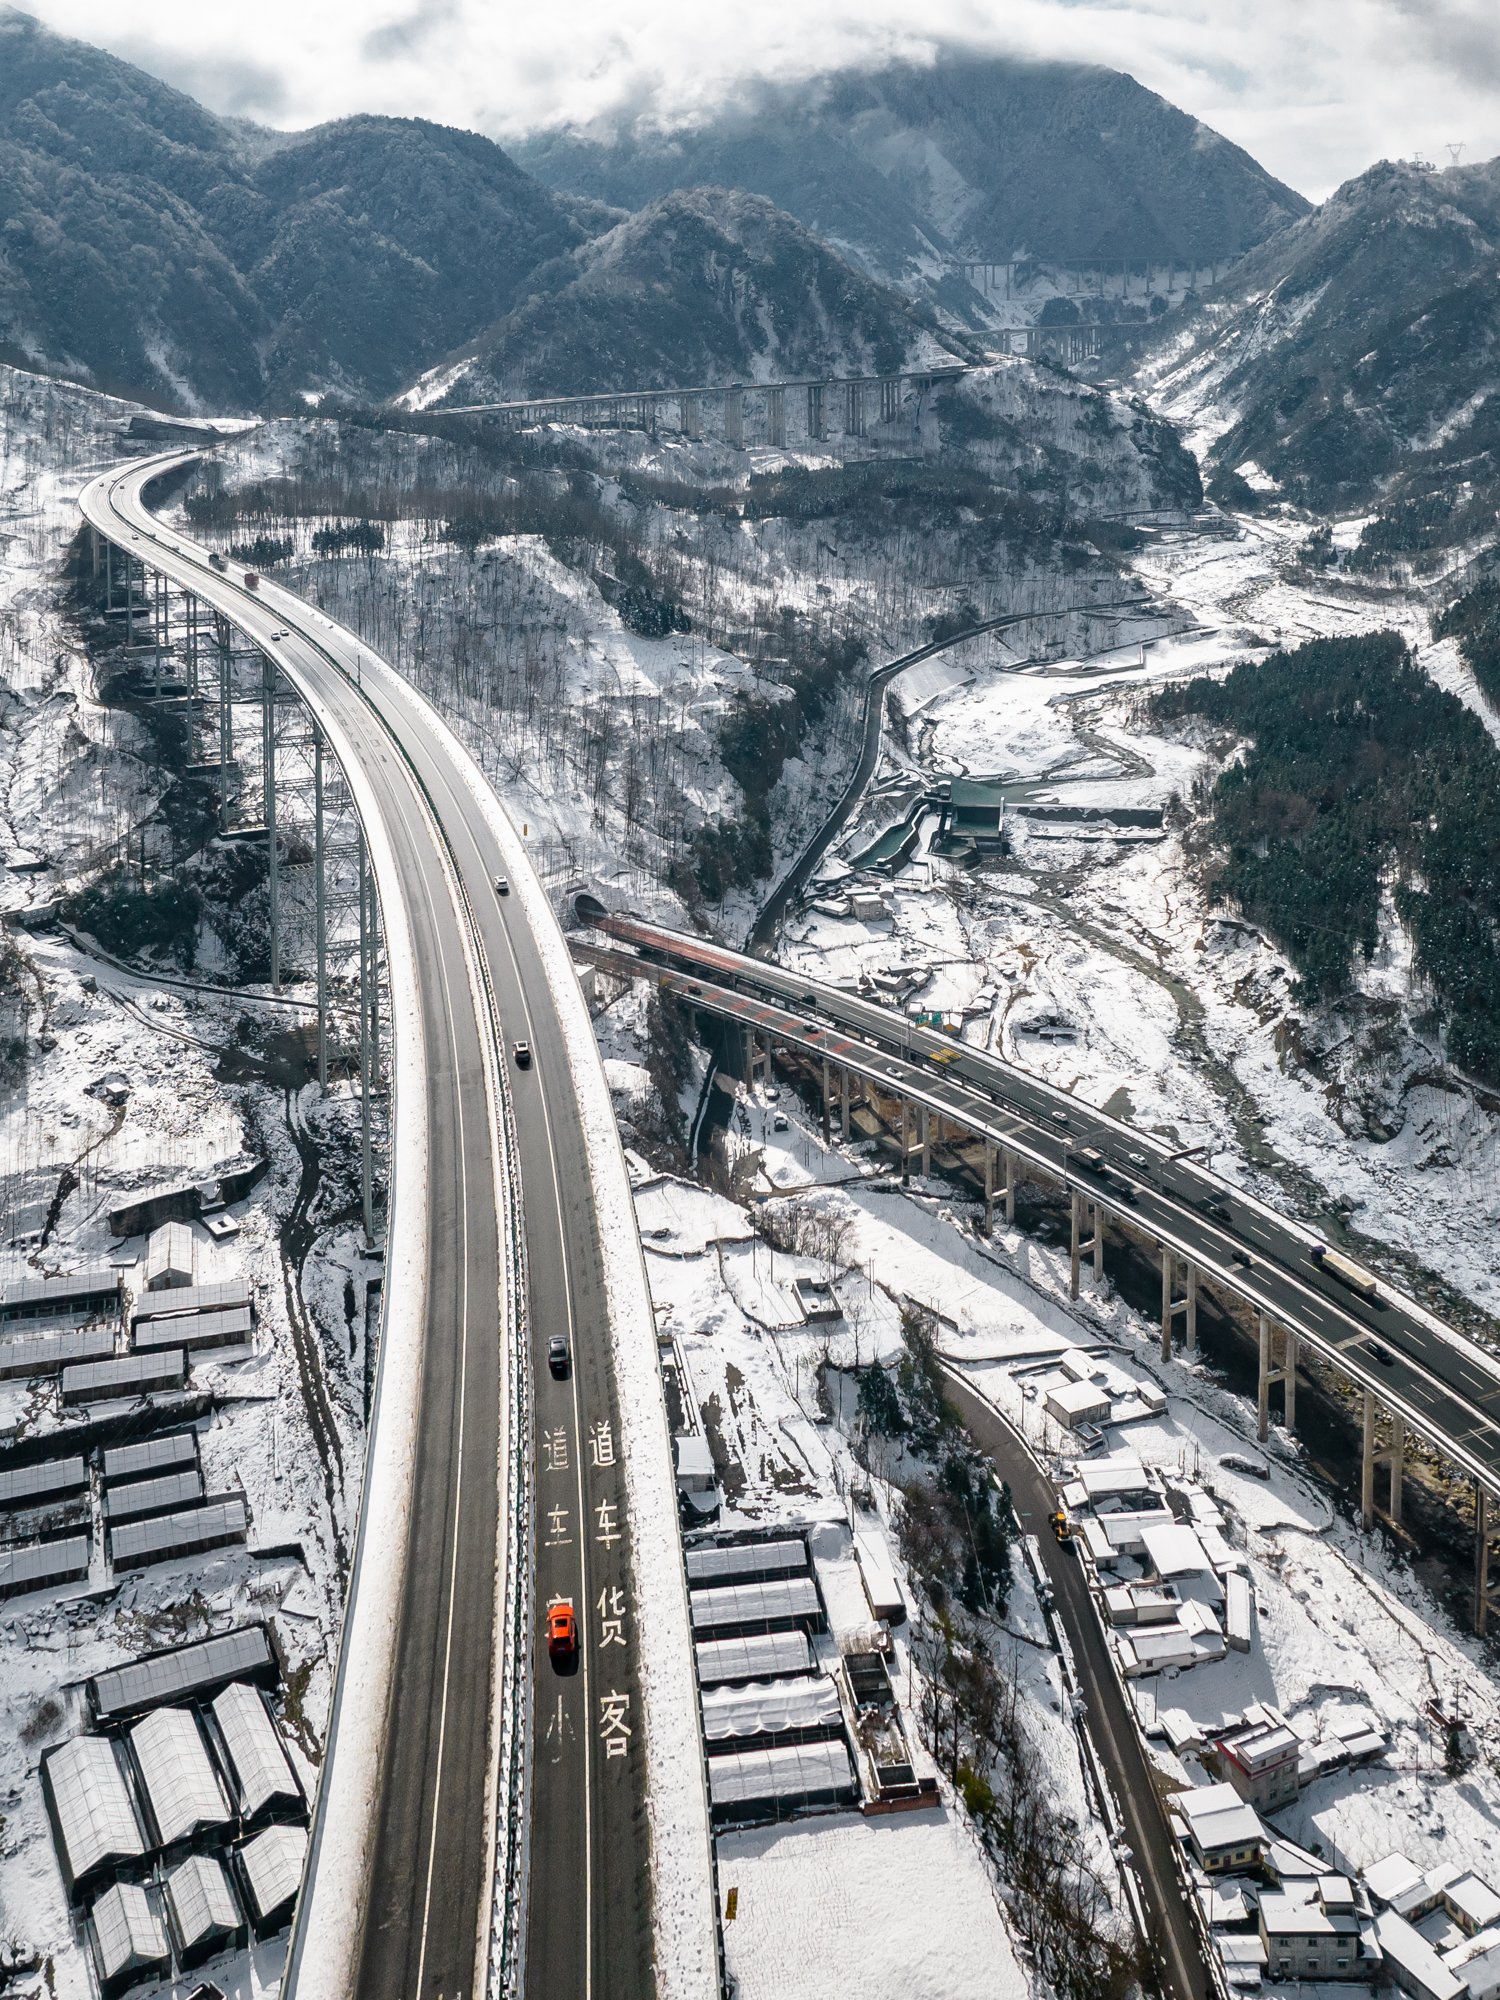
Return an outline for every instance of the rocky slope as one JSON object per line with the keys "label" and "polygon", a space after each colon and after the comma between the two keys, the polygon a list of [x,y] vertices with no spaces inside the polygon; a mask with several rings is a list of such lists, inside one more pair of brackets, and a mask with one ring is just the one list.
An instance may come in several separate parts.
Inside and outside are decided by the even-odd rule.
{"label": "rocky slope", "polygon": [[1307,210],[1307,203],[1237,147],[1121,74],[1094,66],[1030,63],[952,53],[930,64],[897,62],[875,71],[847,70],[805,83],[762,86],[693,128],[646,125],[621,130],[565,129],[522,143],[516,157],[550,187],[635,208],[675,188],[712,184],[761,193],[882,276],[904,283],[932,277],[939,257],[951,251],[999,260],[1025,255],[1077,262],[1126,259],[1207,263],[1240,252]]}
{"label": "rocky slope", "polygon": [[1500,160],[1436,172],[1383,161],[1341,188],[1318,210],[1261,245],[1192,322],[1162,334],[1166,344],[1146,364],[1169,406],[1219,432],[1212,459],[1225,473],[1248,465],[1267,474],[1288,497],[1315,507],[1352,511],[1379,504],[1411,541],[1421,517],[1442,536],[1444,515],[1454,540],[1466,534],[1475,495],[1495,487],[1500,436],[1496,326],[1500,295]]}

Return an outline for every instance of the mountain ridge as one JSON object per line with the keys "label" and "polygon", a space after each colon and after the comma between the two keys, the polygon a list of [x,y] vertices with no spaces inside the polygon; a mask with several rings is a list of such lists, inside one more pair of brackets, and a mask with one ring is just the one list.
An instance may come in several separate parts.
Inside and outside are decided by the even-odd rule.
{"label": "mountain ridge", "polygon": [[533,295],[454,357],[443,400],[593,392],[623,385],[644,388],[759,381],[776,375],[893,374],[917,360],[968,357],[966,345],[942,334],[906,297],[870,278],[764,197],[715,188],[673,191],[535,275]]}
{"label": "mountain ridge", "polygon": [[762,194],[883,277],[910,284],[935,260],[956,254],[1003,259],[1022,253],[1084,263],[1097,256],[1211,261],[1239,253],[1310,206],[1236,146],[1123,74],[1099,67],[947,53],[926,64],[895,62],[873,70],[840,70],[801,84],[758,84],[740,103],[696,124],[558,129],[516,143],[516,158],[548,186],[637,208],[677,187],[720,184]]}
{"label": "mountain ridge", "polygon": [[1489,487],[1500,481],[1500,218],[1500,160],[1436,170],[1382,160],[1344,184],[1318,209],[1252,251],[1193,319],[1164,324],[1142,370],[1177,415],[1210,420],[1218,432],[1210,456],[1223,477],[1253,466],[1289,498],[1316,508],[1347,510],[1436,494],[1444,482]]}

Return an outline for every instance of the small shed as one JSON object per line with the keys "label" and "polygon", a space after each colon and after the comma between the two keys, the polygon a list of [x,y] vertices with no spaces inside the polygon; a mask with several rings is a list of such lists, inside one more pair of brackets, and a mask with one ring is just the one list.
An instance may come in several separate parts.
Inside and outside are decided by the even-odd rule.
{"label": "small shed", "polygon": [[765,1581],[779,1577],[806,1573],[810,1567],[805,1540],[800,1535],[751,1540],[737,1543],[704,1542],[688,1546],[685,1555],[685,1568],[690,1589],[723,1583]]}
{"label": "small shed", "polygon": [[108,1524],[178,1510],[200,1501],[204,1491],[201,1473],[195,1465],[185,1469],[141,1480],[121,1483],[106,1488],[103,1495],[103,1513]]}
{"label": "small shed", "polygon": [[1044,1400],[1045,1410],[1063,1427],[1070,1430],[1108,1420],[1111,1408],[1111,1399],[1104,1389],[1090,1381],[1070,1381],[1047,1390]]}
{"label": "small shed", "polygon": [[748,1630],[769,1631],[794,1628],[816,1633],[826,1629],[826,1617],[812,1576],[794,1576],[779,1580],[736,1584],[689,1592],[690,1613],[694,1634],[705,1639]]}
{"label": "small shed", "polygon": [[705,1642],[695,1646],[698,1681],[704,1687],[809,1673],[813,1663],[809,1640],[803,1632],[794,1630]]}
{"label": "small shed", "polygon": [[145,1831],[128,1776],[114,1741],[93,1734],[72,1738],[44,1754],[41,1765],[42,1791],[63,1878],[70,1894],[76,1896],[101,1876],[143,1857],[148,1849]]}
{"label": "small shed", "polygon": [[279,1669],[267,1626],[257,1622],[208,1639],[168,1649],[99,1673],[86,1684],[92,1713],[103,1723],[116,1723],[147,1708],[175,1701],[205,1699],[233,1680],[275,1684]]}
{"label": "small shed", "polygon": [[109,1529],[110,1558],[117,1570],[145,1567],[246,1540],[249,1519],[244,1499],[237,1494],[159,1516],[122,1523]]}
{"label": "small shed", "polygon": [[84,1534],[64,1537],[46,1542],[0,1550],[0,1600],[87,1577],[90,1564],[90,1537]]}
{"label": "small shed", "polygon": [[105,1485],[129,1483],[195,1466],[197,1462],[197,1437],[194,1431],[186,1430],[162,1434],[135,1444],[106,1448],[103,1455],[103,1477]]}
{"label": "small shed", "polygon": [[9,1511],[32,1507],[59,1500],[85,1489],[89,1482],[84,1460],[79,1456],[68,1456],[0,1470],[0,1510]]}
{"label": "small shed", "polygon": [[281,1736],[262,1692],[246,1683],[237,1682],[224,1689],[211,1704],[211,1716],[224,1752],[223,1762],[230,1775],[240,1816],[247,1827],[268,1820],[305,1817],[305,1799]]}
{"label": "small shed", "polygon": [[196,1258],[194,1238],[188,1225],[179,1221],[166,1221],[152,1231],[147,1244],[145,1282],[147,1291],[152,1292],[192,1286],[195,1281]]}
{"label": "small shed", "polygon": [[60,1378],[61,1401],[65,1405],[137,1398],[183,1386],[188,1368],[182,1348],[170,1348],[151,1354],[133,1354],[65,1367]]}
{"label": "small shed", "polygon": [[193,1710],[166,1706],[151,1711],[129,1729],[128,1738],[155,1838],[154,1845],[166,1848],[204,1832],[228,1826],[232,1814]]}
{"label": "small shed", "polygon": [[816,1807],[831,1808],[852,1804],[859,1794],[845,1742],[840,1739],[764,1749],[741,1749],[707,1758],[712,1819],[715,1825],[766,1819],[783,1819]]}

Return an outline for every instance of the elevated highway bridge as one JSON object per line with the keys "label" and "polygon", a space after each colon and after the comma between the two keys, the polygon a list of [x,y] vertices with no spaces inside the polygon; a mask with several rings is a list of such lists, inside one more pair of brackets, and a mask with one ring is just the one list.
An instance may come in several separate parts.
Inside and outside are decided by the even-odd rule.
{"label": "elevated highway bridge", "polygon": [[[284,1990],[298,2000],[472,2000],[493,1990],[553,2000],[638,2000],[654,1990],[635,1535],[619,1451],[621,1409],[591,1152],[543,933],[554,920],[485,781],[433,710],[355,636],[285,589],[224,564],[151,512],[147,490],[195,456],[176,452],[100,476],[80,502],[132,601],[136,574],[160,577],[231,623],[302,700],[350,784],[372,863],[391,970],[395,1089],[392,1179],[375,1402],[331,1724]],[[541,1635],[542,1608],[559,1596],[575,1604],[581,1641],[575,1673],[556,1673]],[[547,1366],[551,1338],[567,1340],[572,1364],[560,1379]],[[701,1916],[713,1925],[705,1803]],[[678,1642],[689,1659],[685,1593]],[[673,1480],[661,1423],[664,1491]]]}
{"label": "elevated highway bridge", "polygon": [[689,1006],[738,1026],[749,1066],[784,1047],[820,1076],[825,1137],[836,1121],[848,1137],[855,1094],[894,1129],[904,1176],[915,1161],[924,1173],[943,1136],[963,1135],[978,1150],[987,1228],[998,1204],[1013,1218],[1016,1177],[1022,1167],[1063,1189],[1071,1216],[1071,1290],[1076,1298],[1086,1263],[1102,1274],[1105,1227],[1112,1222],[1155,1245],[1162,1264],[1161,1347],[1170,1358],[1179,1329],[1190,1353],[1196,1348],[1198,1287],[1203,1281],[1252,1309],[1259,1333],[1258,1428],[1268,1435],[1271,1388],[1281,1384],[1286,1427],[1294,1428],[1298,1359],[1303,1349],[1354,1385],[1362,1412],[1362,1515],[1368,1526],[1376,1519],[1376,1471],[1388,1469],[1389,1517],[1400,1521],[1405,1439],[1419,1437],[1472,1482],[1476,1516],[1474,1618],[1480,1632],[1498,1607],[1490,1573],[1500,1519],[1500,1358],[1380,1278],[1373,1299],[1360,1296],[1312,1255],[1319,1241],[1308,1229],[1149,1135],[1004,1061],[804,973],[580,899],[577,916],[588,929],[570,939],[575,954],[618,976],[651,980]]}

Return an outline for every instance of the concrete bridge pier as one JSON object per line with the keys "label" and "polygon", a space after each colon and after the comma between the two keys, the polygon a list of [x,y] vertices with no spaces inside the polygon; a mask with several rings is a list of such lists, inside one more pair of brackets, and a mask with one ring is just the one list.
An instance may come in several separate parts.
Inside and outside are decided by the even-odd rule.
{"label": "concrete bridge pier", "polygon": [[899,378],[893,377],[881,381],[879,385],[880,395],[880,422],[886,424],[896,421],[899,410],[900,388]]}
{"label": "concrete bridge pier", "polygon": [[821,1114],[821,1131],[823,1145],[828,1146],[831,1141],[831,1076],[829,1059],[825,1055],[822,1062]]}
{"label": "concrete bridge pier", "polygon": [[768,442],[774,448],[784,448],[786,444],[785,393],[784,385],[772,385],[767,390],[767,412]]}
{"label": "concrete bridge pier", "polygon": [[[1102,1281],[1104,1243],[1102,1211],[1097,1203],[1090,1204],[1082,1193],[1074,1191],[1071,1197],[1070,1297],[1074,1302],[1079,1298],[1081,1267],[1084,1256],[1092,1254],[1095,1283]],[[1091,1212],[1092,1233],[1086,1237],[1083,1233],[1085,1218]]]}
{"label": "concrete bridge pier", "polygon": [[901,1176],[903,1185],[908,1185],[910,1177],[909,1170],[911,1134],[911,1103],[909,1099],[902,1098],[901,1154]]}
{"label": "concrete bridge pier", "polygon": [[736,446],[742,446],[744,441],[744,390],[735,386],[723,391],[724,419],[724,431],[726,443]]}
{"label": "concrete bridge pier", "polygon": [[1392,1412],[1390,1443],[1382,1448],[1376,1448],[1375,1439],[1381,1407],[1373,1390],[1365,1389],[1363,1395],[1361,1478],[1361,1523],[1366,1532],[1374,1527],[1377,1514],[1375,1491],[1377,1466],[1389,1467],[1389,1519],[1393,1525],[1400,1526],[1403,1500],[1402,1487],[1405,1445],[1405,1421]]}
{"label": "concrete bridge pier", "polygon": [[1500,1537],[1500,1521],[1496,1517],[1495,1502],[1485,1488],[1476,1481],[1475,1494],[1475,1579],[1473,1603],[1473,1621],[1476,1634],[1482,1636],[1487,1632],[1490,1614],[1500,1612],[1500,1595],[1496,1591],[1491,1577],[1492,1563]]}
{"label": "concrete bridge pier", "polygon": [[[994,1209],[997,1192],[1001,1195],[1005,1222],[1013,1225],[1015,1212],[1016,1158],[1008,1149],[996,1147],[993,1141],[984,1141],[984,1229],[987,1236],[993,1233]],[[996,1178],[997,1152],[1003,1176],[1003,1184],[997,1188]]]}
{"label": "concrete bridge pier", "polygon": [[851,1128],[850,1087],[850,1071],[844,1066],[841,1070],[841,1137],[846,1142],[850,1139]]}
{"label": "concrete bridge pier", "polygon": [[924,1180],[929,1177],[931,1166],[931,1118],[927,1107],[919,1107],[919,1136],[921,1167],[921,1175]]}
{"label": "concrete bridge pier", "polygon": [[1295,1429],[1296,1372],[1298,1353],[1297,1335],[1287,1330],[1283,1334],[1283,1361],[1279,1368],[1273,1365],[1273,1321],[1262,1312],[1259,1317],[1259,1365],[1257,1423],[1257,1437],[1263,1443],[1268,1437],[1270,1388],[1278,1383],[1282,1384],[1284,1399],[1284,1427],[1290,1431]]}
{"label": "concrete bridge pier", "polygon": [[847,436],[859,438],[864,436],[866,431],[865,404],[865,385],[863,381],[854,380],[846,383],[845,431]]}
{"label": "concrete bridge pier", "polygon": [[270,983],[273,992],[279,992],[281,983],[279,815],[277,794],[276,741],[277,669],[270,656],[263,656],[261,691],[262,723],[262,788],[267,847],[270,948]]}
{"label": "concrete bridge pier", "polygon": [[702,416],[701,397],[696,394],[684,393],[680,399],[680,426],[684,436],[693,441],[699,440],[702,433]]}
{"label": "concrete bridge pier", "polygon": [[1178,1314],[1182,1315],[1184,1323],[1185,1353],[1190,1357],[1197,1356],[1197,1332],[1198,1272],[1190,1261],[1184,1260],[1184,1291],[1180,1298],[1176,1296],[1175,1285],[1177,1257],[1167,1245],[1163,1244],[1161,1250],[1162,1288],[1161,1315],[1161,1357],[1166,1361],[1172,1359],[1174,1326]]}
{"label": "concrete bridge pier", "polygon": [[808,384],[806,396],[807,433],[810,441],[821,441],[826,437],[825,414],[825,385],[821,383]]}

